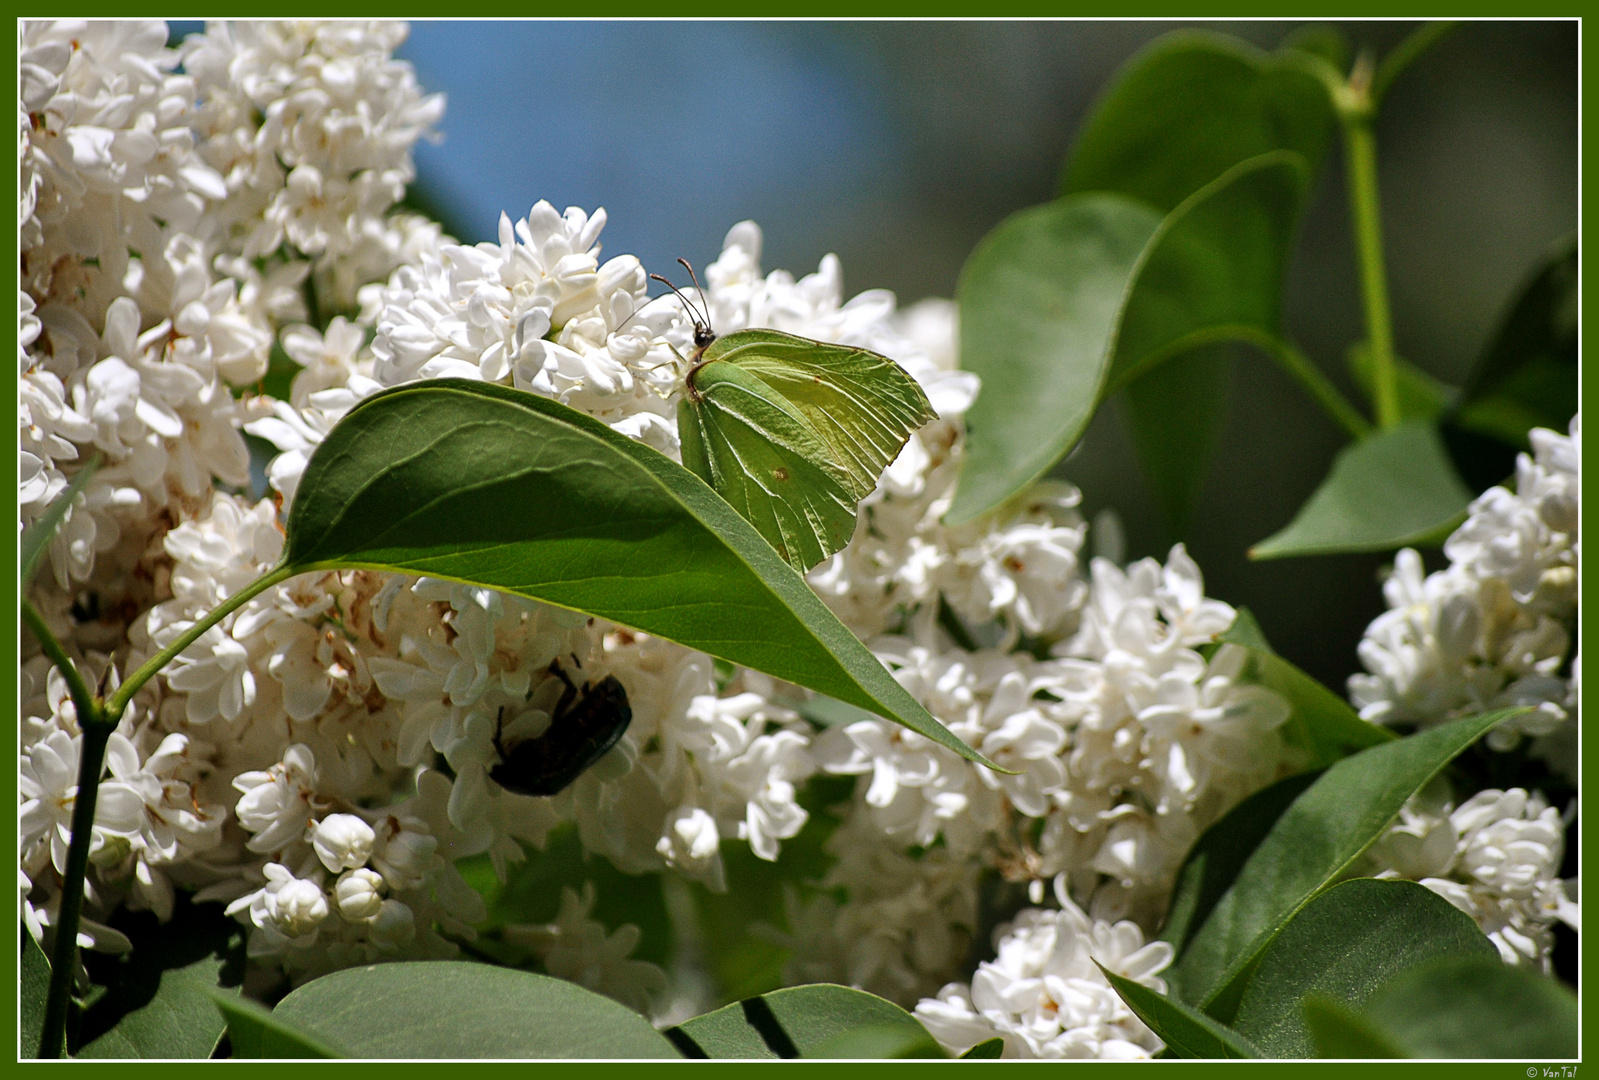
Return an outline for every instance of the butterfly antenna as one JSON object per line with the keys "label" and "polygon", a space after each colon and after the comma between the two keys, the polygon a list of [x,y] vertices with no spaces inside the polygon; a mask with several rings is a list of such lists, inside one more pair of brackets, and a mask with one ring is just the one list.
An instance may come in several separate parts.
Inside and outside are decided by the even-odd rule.
{"label": "butterfly antenna", "polygon": [[684,257],[679,257],[676,261],[684,267],[690,275],[700,299],[705,316],[705,321],[708,328],[711,326],[711,322],[706,292],[698,281],[697,276],[691,264]]}
{"label": "butterfly antenna", "polygon": [[709,331],[710,323],[708,309],[705,310],[705,318],[701,319],[700,309],[691,303],[678,287],[661,275],[651,273],[649,277],[664,284],[676,294],[686,310],[697,325],[702,325]]}

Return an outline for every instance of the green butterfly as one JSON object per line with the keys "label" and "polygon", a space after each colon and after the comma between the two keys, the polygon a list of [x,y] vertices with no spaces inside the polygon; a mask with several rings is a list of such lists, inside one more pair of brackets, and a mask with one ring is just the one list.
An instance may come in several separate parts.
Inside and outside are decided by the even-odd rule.
{"label": "green butterfly", "polygon": [[695,321],[695,343],[677,416],[683,464],[706,482],[744,517],[801,574],[845,546],[854,532],[857,503],[874,489],[882,470],[895,459],[913,431],[937,417],[921,387],[892,360],[867,350],[825,343],[772,330],[752,329],[717,337],[682,294],[677,294]]}

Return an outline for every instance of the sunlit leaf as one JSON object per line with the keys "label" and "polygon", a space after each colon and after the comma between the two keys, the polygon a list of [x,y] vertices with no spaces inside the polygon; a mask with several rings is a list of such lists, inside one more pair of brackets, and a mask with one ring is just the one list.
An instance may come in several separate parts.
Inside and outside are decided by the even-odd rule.
{"label": "sunlit leaf", "polygon": [[856,1032],[880,1049],[888,1046],[887,1031],[903,1032],[903,1040],[893,1040],[895,1047],[913,1047],[930,1038],[920,1022],[900,1007],[864,991],[827,984],[814,984],[779,990],[748,999],[688,1020],[666,1033],[686,1056],[713,1058],[788,1058],[817,1056],[818,1050],[850,1046],[844,1038]]}
{"label": "sunlit leaf", "polygon": [[645,1018],[608,998],[566,981],[480,963],[449,961],[413,961],[346,969],[309,982],[291,992],[274,1009],[273,1017],[360,1058],[678,1058],[672,1045]]}
{"label": "sunlit leaf", "polygon": [[978,756],[927,713],[742,517],[688,470],[583,413],[535,394],[466,380],[435,380],[401,386],[365,399],[348,413],[311,456],[288,518],[285,564],[297,571],[353,566],[428,575],[511,592],[621,623],[797,683],[894,720],[971,759]]}

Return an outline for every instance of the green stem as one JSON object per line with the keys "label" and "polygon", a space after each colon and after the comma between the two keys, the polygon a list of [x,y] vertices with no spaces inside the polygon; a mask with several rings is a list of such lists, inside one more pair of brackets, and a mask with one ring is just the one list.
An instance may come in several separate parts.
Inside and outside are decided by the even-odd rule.
{"label": "green stem", "polygon": [[1374,402],[1379,428],[1388,429],[1401,422],[1396,366],[1386,282],[1378,191],[1375,136],[1370,108],[1351,108],[1341,113],[1345,138],[1345,158],[1352,220],[1360,272],[1367,341],[1373,363]]}
{"label": "green stem", "polygon": [[107,723],[93,713],[87,715],[80,710],[80,727],[82,734],[79,775],[72,816],[72,830],[57,916],[51,961],[52,965],[39,1054],[40,1058],[55,1059],[64,1053],[66,1020],[77,956],[77,939],[97,798],[98,785],[109,739],[115,728],[115,722]]}
{"label": "green stem", "polygon": [[105,702],[104,711],[107,720],[114,724],[121,716],[128,703],[139,688],[214,625],[260,593],[301,572],[293,567],[280,565],[257,579],[213,609],[172,642],[148,660],[122,683]]}
{"label": "green stem", "polygon": [[25,599],[20,603],[23,622],[41,645],[44,652],[60,671],[66,682],[76,710],[80,727],[85,727],[99,716],[99,705],[95,695],[61,644],[50,631],[39,613],[29,601]]}
{"label": "green stem", "polygon": [[1147,354],[1119,371],[1105,388],[1104,397],[1109,397],[1162,363],[1193,349],[1212,344],[1239,343],[1253,346],[1273,361],[1290,376],[1355,440],[1370,433],[1370,424],[1302,351],[1284,339],[1249,324],[1226,324],[1193,331]]}

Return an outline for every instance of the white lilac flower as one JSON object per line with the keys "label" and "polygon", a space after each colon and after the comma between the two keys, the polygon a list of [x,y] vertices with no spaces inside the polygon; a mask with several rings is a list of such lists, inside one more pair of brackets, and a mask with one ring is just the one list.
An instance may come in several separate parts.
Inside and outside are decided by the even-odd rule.
{"label": "white lilac flower", "polygon": [[1111,923],[1089,917],[1071,901],[1060,879],[1055,883],[1060,910],[1029,908],[995,930],[996,959],[981,963],[970,984],[952,983],[916,1004],[915,1015],[946,1048],[958,1054],[989,1038],[1003,1038],[1005,1058],[1090,1058],[1124,1060],[1148,1058],[1164,1045],[1131,1011],[1110,986],[1100,967],[1164,994],[1166,985],[1157,975],[1173,960],[1173,948],[1166,942],[1145,943],[1142,931],[1132,922]]}
{"label": "white lilac flower", "polygon": [[[23,851],[40,844],[50,853],[50,862],[59,874],[65,871],[68,845],[71,839],[71,821],[76,801],[82,736],[74,736],[59,728],[23,751],[19,780],[19,823],[20,845]],[[95,808],[95,823],[90,847],[91,859],[103,852],[116,852],[118,839],[124,842],[139,834],[143,821],[144,803],[137,788],[121,780],[103,780],[99,785]],[[118,744],[118,754],[132,751]],[[127,740],[113,732],[112,740]]]}
{"label": "white lilac flower", "polygon": [[1409,548],[1399,552],[1383,590],[1389,609],[1370,623],[1358,651],[1366,672],[1350,676],[1348,692],[1363,717],[1378,723],[1429,726],[1460,715],[1511,706],[1532,706],[1534,710],[1496,728],[1487,739],[1495,749],[1508,750],[1526,736],[1543,739],[1541,751],[1555,756],[1554,768],[1574,773],[1575,743],[1559,737],[1571,724],[1575,667],[1568,667],[1574,628],[1580,513],[1580,416],[1572,418],[1569,437],[1540,428],[1530,432],[1534,455],[1519,455],[1515,491],[1494,486],[1472,503],[1466,520],[1443,546],[1451,565],[1426,575],[1419,556]]}
{"label": "white lilac flower", "polygon": [[1555,922],[1580,929],[1580,910],[1576,902],[1576,879],[1561,881],[1559,873],[1564,851],[1564,820],[1538,793],[1520,789],[1480,791],[1455,808],[1445,784],[1437,782],[1407,802],[1399,819],[1367,854],[1368,870],[1379,877],[1397,877],[1420,881],[1478,922],[1508,964],[1525,964],[1551,971]]}

